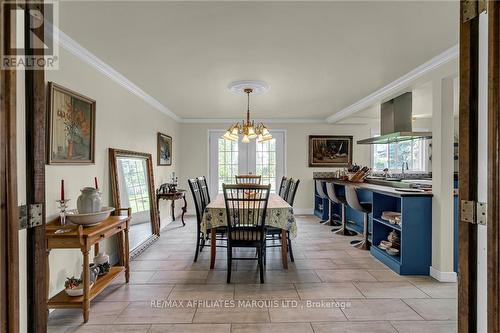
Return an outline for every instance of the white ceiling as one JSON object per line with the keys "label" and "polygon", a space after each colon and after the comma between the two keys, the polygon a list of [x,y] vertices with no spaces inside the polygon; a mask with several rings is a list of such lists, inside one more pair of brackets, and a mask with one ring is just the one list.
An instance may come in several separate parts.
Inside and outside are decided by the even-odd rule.
{"label": "white ceiling", "polygon": [[254,97],[251,101],[252,115],[258,118],[319,118],[324,119],[401,76],[456,44],[458,40],[458,1],[385,2],[170,2],[60,2],[59,25],[60,29],[182,118],[240,118],[244,116],[246,99],[229,93],[227,86],[231,81],[249,79],[265,80],[272,88],[266,95]]}

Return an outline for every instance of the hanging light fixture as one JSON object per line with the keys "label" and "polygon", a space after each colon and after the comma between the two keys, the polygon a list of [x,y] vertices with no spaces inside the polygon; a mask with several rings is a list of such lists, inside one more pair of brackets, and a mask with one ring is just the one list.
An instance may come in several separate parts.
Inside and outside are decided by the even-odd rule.
{"label": "hanging light fixture", "polygon": [[264,124],[260,122],[256,127],[254,121],[250,121],[250,95],[255,90],[252,88],[244,88],[243,92],[247,94],[247,114],[246,121],[244,120],[240,123],[236,123],[232,125],[224,134],[221,138],[232,141],[236,141],[239,139],[239,135],[242,135],[242,139],[241,142],[249,144],[250,140],[257,139],[257,142],[262,142],[267,141],[272,139],[272,135]]}

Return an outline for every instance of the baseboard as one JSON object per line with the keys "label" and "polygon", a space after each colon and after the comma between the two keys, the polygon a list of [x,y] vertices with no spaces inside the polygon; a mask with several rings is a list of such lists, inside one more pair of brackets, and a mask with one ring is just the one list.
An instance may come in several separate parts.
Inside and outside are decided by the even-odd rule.
{"label": "baseboard", "polygon": [[457,282],[457,276],[456,272],[443,272],[438,270],[431,266],[429,272],[432,277],[441,282]]}
{"label": "baseboard", "polygon": [[314,209],[312,208],[294,208],[294,214],[297,215],[313,215],[314,211]]}

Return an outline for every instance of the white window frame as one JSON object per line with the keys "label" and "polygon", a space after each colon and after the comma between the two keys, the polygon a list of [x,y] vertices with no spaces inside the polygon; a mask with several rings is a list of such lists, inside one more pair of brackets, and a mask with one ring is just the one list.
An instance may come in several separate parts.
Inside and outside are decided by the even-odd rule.
{"label": "white window frame", "polygon": [[[211,197],[215,197],[218,193],[218,139],[224,134],[225,130],[208,130],[208,143],[207,147],[208,157],[208,183]],[[286,175],[286,130],[271,130],[270,132],[276,140],[276,182],[275,189],[277,190],[281,181],[282,176]],[[256,145],[254,139],[250,143],[246,144],[239,142],[238,153],[239,165],[240,165],[238,173],[242,174],[251,173],[255,174],[256,168],[255,162],[256,160]]]}
{"label": "white window frame", "polygon": [[[423,154],[423,158],[424,170],[405,170],[405,173],[425,173],[430,172],[429,153],[429,143],[428,145],[429,140],[424,140]],[[375,172],[380,172],[383,170],[374,169],[374,164],[375,144],[370,147],[370,165],[374,173]],[[389,168],[389,172],[397,173],[401,173],[402,169],[402,166],[397,166],[394,168]],[[374,137],[380,135],[380,131],[377,129],[371,129],[371,137]],[[427,132],[427,129],[419,128],[414,130],[416,131],[423,132]]]}

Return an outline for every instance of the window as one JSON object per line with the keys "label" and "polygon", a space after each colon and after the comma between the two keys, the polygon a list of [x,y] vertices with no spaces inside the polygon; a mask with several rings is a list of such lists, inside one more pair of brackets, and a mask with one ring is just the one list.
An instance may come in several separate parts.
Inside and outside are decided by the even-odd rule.
{"label": "window", "polygon": [[214,198],[218,193],[222,193],[222,183],[235,183],[235,176],[239,174],[254,174],[261,175],[262,179],[262,184],[271,184],[271,191],[276,192],[282,177],[285,173],[285,132],[278,130],[270,131],[274,139],[261,143],[257,143],[254,139],[249,143],[227,141],[221,138],[225,131],[213,130],[209,130],[209,175],[208,179],[210,194]]}
{"label": "window", "polygon": [[261,184],[271,184],[271,192],[276,192],[276,139],[272,139],[265,142],[260,143],[256,143],[256,174],[262,176]]}
{"label": "window", "polygon": [[238,173],[239,160],[238,159],[238,142],[225,140],[226,139],[218,138],[218,189],[219,193],[222,193],[222,183],[234,183],[235,177]]}
{"label": "window", "polygon": [[408,171],[427,172],[427,153],[426,149],[427,139],[417,139],[415,140],[406,141],[390,144],[377,144],[373,146],[372,167],[373,171],[381,171],[386,168],[395,171],[401,171],[402,165],[404,162],[408,162]]}

